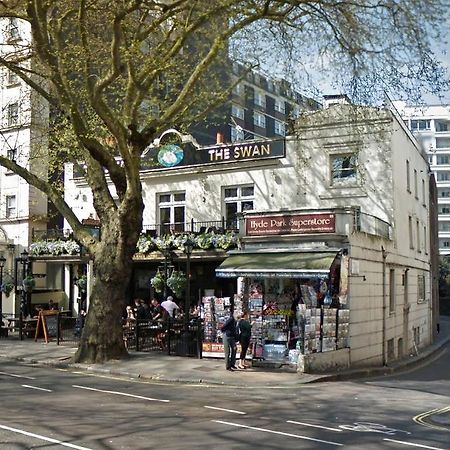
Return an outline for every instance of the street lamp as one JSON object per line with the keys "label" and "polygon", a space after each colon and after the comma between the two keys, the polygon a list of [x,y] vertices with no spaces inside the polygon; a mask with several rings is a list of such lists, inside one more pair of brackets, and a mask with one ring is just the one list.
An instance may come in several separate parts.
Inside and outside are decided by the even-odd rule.
{"label": "street lamp", "polygon": [[1,287],[3,283],[3,270],[5,265],[6,259],[2,254],[0,257],[0,324],[2,321],[3,315],[2,306],[2,302],[3,292],[1,288]]}
{"label": "street lamp", "polygon": [[28,294],[25,289],[23,282],[28,274],[29,266],[29,254],[25,249],[21,254],[19,260],[22,265],[22,285],[20,306],[19,327],[19,336],[20,340],[23,340],[23,321],[28,313]]}
{"label": "street lamp", "polygon": [[193,251],[194,245],[194,240],[188,237],[184,243],[184,248],[183,250],[186,255],[187,260],[186,263],[186,271],[187,281],[185,301],[185,311],[184,316],[186,329],[189,322],[190,298],[190,258]]}

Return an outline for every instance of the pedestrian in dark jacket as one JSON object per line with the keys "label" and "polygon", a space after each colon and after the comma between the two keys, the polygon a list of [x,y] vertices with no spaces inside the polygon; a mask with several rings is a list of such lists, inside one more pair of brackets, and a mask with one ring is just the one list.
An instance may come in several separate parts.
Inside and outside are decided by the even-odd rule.
{"label": "pedestrian in dark jacket", "polygon": [[246,369],[247,367],[245,363],[246,355],[250,344],[251,336],[251,331],[253,323],[250,323],[248,319],[249,318],[248,313],[245,313],[242,319],[238,320],[237,327],[239,331],[239,341],[241,345],[240,360],[238,368],[242,369]]}
{"label": "pedestrian in dark jacket", "polygon": [[233,315],[229,315],[231,316],[227,319],[222,327],[224,349],[226,370],[231,371],[238,369],[235,365],[236,363],[236,328],[237,324],[236,320]]}

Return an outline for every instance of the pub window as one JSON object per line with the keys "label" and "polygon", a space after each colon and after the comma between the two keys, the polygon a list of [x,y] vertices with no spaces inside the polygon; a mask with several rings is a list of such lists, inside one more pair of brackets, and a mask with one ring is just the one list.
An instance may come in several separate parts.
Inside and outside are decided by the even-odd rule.
{"label": "pub window", "polygon": [[396,292],[395,287],[395,269],[390,269],[389,274],[389,312],[391,313],[395,312],[395,296]]}
{"label": "pub window", "polygon": [[[18,150],[17,148],[12,148],[7,150],[7,158],[12,161],[15,162],[16,162],[17,158]],[[7,168],[5,173],[8,175],[13,174],[14,174],[14,172],[8,169]]]}
{"label": "pub window", "polygon": [[18,124],[19,118],[19,107],[18,103],[13,103],[8,105],[7,110],[7,125],[9,126],[13,126]]}
{"label": "pub window", "polygon": [[421,303],[425,301],[425,276],[423,275],[418,275],[418,303]]}
{"label": "pub window", "polygon": [[423,228],[423,234],[424,252],[426,254],[428,254],[427,239],[427,228],[425,225]]}
{"label": "pub window", "polygon": [[12,148],[7,150],[7,158],[12,161],[16,161],[17,157],[17,148]]}
{"label": "pub window", "polygon": [[157,195],[158,203],[158,211],[161,234],[166,234],[173,231],[178,232],[184,231],[185,227],[185,192],[177,192],[175,193],[161,193]]}
{"label": "pub window", "polygon": [[348,180],[352,181],[356,181],[357,175],[357,155],[354,153],[350,153],[346,154],[338,154],[330,156],[331,176],[331,184],[333,184]]}
{"label": "pub window", "polygon": [[12,40],[16,40],[20,38],[19,26],[19,22],[17,18],[15,17],[10,17],[8,18],[8,22],[7,31],[8,39]]}
{"label": "pub window", "polygon": [[10,86],[15,85],[19,83],[19,78],[17,74],[11,70],[7,70],[7,85]]}
{"label": "pub window", "polygon": [[410,180],[410,164],[409,160],[406,160],[406,174],[407,192],[411,193]]}
{"label": "pub window", "polygon": [[16,217],[17,212],[16,205],[16,196],[14,195],[9,195],[5,197],[6,209],[6,218],[12,218]]}
{"label": "pub window", "polygon": [[233,228],[237,229],[239,224],[238,221],[238,214],[247,211],[254,210],[254,185],[247,185],[245,186],[223,187],[223,204],[224,212],[227,228]]}
{"label": "pub window", "polygon": [[414,169],[414,190],[415,198],[418,199],[418,174],[416,169]]}
{"label": "pub window", "polygon": [[420,237],[421,236],[420,231],[420,224],[418,219],[416,222],[416,227],[417,245],[417,250],[420,254],[421,250],[421,246]]}
{"label": "pub window", "polygon": [[413,233],[413,229],[412,218],[410,215],[408,218],[408,223],[409,241],[409,245],[410,249],[414,249]]}
{"label": "pub window", "polygon": [[423,206],[426,206],[426,191],[425,180],[422,179],[422,196]]}

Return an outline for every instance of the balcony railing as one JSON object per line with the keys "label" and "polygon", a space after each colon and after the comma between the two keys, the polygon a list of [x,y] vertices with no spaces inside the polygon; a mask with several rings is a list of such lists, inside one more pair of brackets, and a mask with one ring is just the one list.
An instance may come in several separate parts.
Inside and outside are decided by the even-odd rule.
{"label": "balcony railing", "polygon": [[[166,223],[144,224],[142,230],[147,236],[156,237],[173,234],[187,233],[200,234],[213,231],[219,234],[229,231],[233,231],[237,232],[239,228],[239,219],[228,220],[223,217],[219,220],[211,221],[197,221]],[[337,222],[336,233],[347,233],[353,231],[365,233],[386,238],[387,239],[392,239],[392,226],[387,222],[377,217],[352,208],[353,209],[336,211],[337,217],[342,217]],[[66,240],[74,239],[73,232],[69,229],[50,229],[48,230],[32,230],[32,237],[33,242],[41,241]]]}
{"label": "balcony railing", "polygon": [[218,233],[223,233],[227,231],[238,231],[238,219],[230,220],[226,220],[223,216],[222,219],[217,221],[196,221],[192,220],[189,222],[182,222],[151,224],[147,224],[143,226],[143,232],[150,236],[155,237],[169,234],[186,233],[195,233],[193,234],[203,233],[209,231],[214,231]]}
{"label": "balcony railing", "polygon": [[[209,231],[213,231],[217,233],[224,233],[228,231],[238,231],[238,219],[227,220],[223,217],[221,220],[213,221],[198,221],[166,223],[150,224],[143,225],[142,232],[152,237],[156,237],[170,234],[189,233],[200,234]],[[74,239],[73,232],[69,229],[55,228],[57,229],[39,230],[32,230],[32,242],[44,241],[67,240]]]}
{"label": "balcony railing", "polygon": [[377,236],[383,237],[387,239],[392,239],[392,226],[387,222],[375,216],[355,210],[354,213],[354,227],[355,231],[357,231]]}

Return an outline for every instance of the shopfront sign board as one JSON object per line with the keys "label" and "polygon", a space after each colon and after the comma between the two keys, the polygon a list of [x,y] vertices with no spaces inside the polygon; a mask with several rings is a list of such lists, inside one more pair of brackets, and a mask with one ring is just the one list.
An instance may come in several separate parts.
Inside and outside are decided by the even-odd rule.
{"label": "shopfront sign board", "polygon": [[[263,160],[278,159],[285,157],[286,153],[285,138],[281,139],[268,139],[226,144],[219,144],[197,148],[190,144],[166,144],[146,149],[145,156],[142,157],[140,171],[157,171],[202,166]],[[85,175],[84,171],[74,166],[73,178],[83,178]],[[85,169],[86,165],[80,164]]]}
{"label": "shopfront sign board", "polygon": [[246,235],[251,236],[277,235],[290,234],[304,234],[331,233],[335,232],[335,228],[336,218],[334,213],[309,213],[307,214],[264,215],[258,216],[252,216],[246,217]]}
{"label": "shopfront sign board", "polygon": [[142,160],[141,165],[141,170],[159,170],[218,164],[234,163],[244,161],[253,161],[280,158],[285,156],[285,139],[273,139],[271,140],[250,141],[245,142],[201,147],[197,149],[192,146],[169,144],[150,149],[147,154]]}

